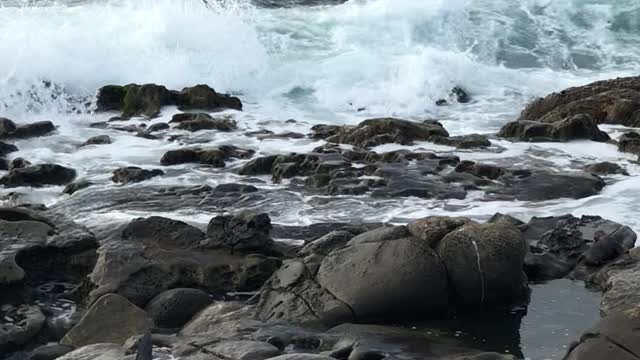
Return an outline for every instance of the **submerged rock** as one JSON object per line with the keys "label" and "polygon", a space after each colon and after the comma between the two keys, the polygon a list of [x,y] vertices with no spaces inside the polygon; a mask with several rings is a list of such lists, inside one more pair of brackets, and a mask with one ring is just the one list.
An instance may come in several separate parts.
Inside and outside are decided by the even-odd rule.
{"label": "submerged rock", "polygon": [[[233,119],[227,118],[214,118],[205,113],[186,113],[184,114],[180,114],[174,115],[174,116],[170,123],[178,122],[177,129],[185,130],[194,132],[204,130],[231,131],[237,129],[237,124]],[[180,118],[176,115],[181,115]]]}
{"label": "submerged rock", "polygon": [[609,175],[614,175],[619,174],[628,176],[629,174],[626,170],[619,165],[614,163],[608,162],[601,162],[599,163],[591,164],[585,167],[585,171],[591,174],[600,176]]}
{"label": "submerged rock", "polygon": [[101,145],[110,144],[112,143],[111,138],[107,135],[98,135],[100,136],[96,136],[89,139],[80,146],[97,145]]}
{"label": "submerged rock", "polygon": [[618,150],[622,152],[626,152],[635,154],[640,155],[640,133],[634,132],[629,132],[624,134],[619,138],[618,143]]}
{"label": "submerged rock", "polygon": [[365,148],[390,143],[396,143],[404,145],[411,145],[415,141],[427,141],[433,136],[438,136],[449,137],[448,133],[440,123],[434,122],[425,122],[421,123],[392,118],[367,119],[355,127],[343,127],[337,134],[325,139],[329,142],[354,145]]}
{"label": "submerged rock", "polygon": [[0,117],[0,138],[6,139],[7,138],[26,138],[39,137],[47,135],[56,130],[52,122],[48,121],[34,122],[36,123],[18,125],[9,119]]}

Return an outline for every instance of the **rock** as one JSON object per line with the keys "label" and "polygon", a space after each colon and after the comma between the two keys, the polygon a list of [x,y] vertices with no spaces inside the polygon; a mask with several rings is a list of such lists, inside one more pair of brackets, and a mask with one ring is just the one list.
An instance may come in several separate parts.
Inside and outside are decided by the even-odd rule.
{"label": "rock", "polygon": [[259,157],[250,161],[241,168],[238,172],[241,175],[264,175],[271,174],[271,173],[275,160],[280,156],[276,155],[271,155],[273,156]]}
{"label": "rock", "polygon": [[113,172],[112,181],[118,183],[126,184],[145,181],[157,176],[165,175],[163,171],[158,169],[148,170],[137,167],[125,167],[116,170]]}
{"label": "rock", "polygon": [[449,137],[448,133],[438,122],[431,122],[419,123],[405,120],[390,118],[381,118],[365,120],[355,127],[345,127],[341,129],[339,133],[326,139],[329,142],[349,144],[365,148],[379,145],[387,143],[398,143],[404,145],[411,145],[415,141],[427,141],[433,136],[438,136]]}
{"label": "rock", "polygon": [[614,163],[608,162],[601,162],[586,166],[585,169],[586,172],[591,174],[600,176],[607,175],[613,175],[617,174],[629,176],[629,173],[619,165]]}
{"label": "rock", "polygon": [[65,185],[70,183],[76,178],[76,172],[75,170],[54,164],[43,164],[41,165],[35,165],[17,169],[11,171],[0,179],[0,183],[6,187],[18,187],[23,186],[40,187],[48,185]]}
{"label": "rock", "polygon": [[55,360],[123,360],[125,353],[124,349],[120,345],[114,344],[95,344],[82,347],[71,352]]}
{"label": "rock", "polygon": [[471,101],[470,97],[466,91],[462,88],[458,86],[455,86],[451,91],[451,96],[455,98],[457,102],[462,103],[467,103]]}
{"label": "rock", "polygon": [[219,94],[213,89],[206,85],[197,85],[193,87],[184,88],[181,92],[177,94],[177,99],[176,104],[182,109],[195,109],[217,111],[227,109],[242,110],[242,104],[239,98],[221,94]]}
{"label": "rock", "polygon": [[283,133],[279,133],[275,134],[276,133],[258,135],[257,138],[262,141],[262,140],[277,139],[302,139],[306,137],[304,134],[292,132],[281,132]]}
{"label": "rock", "polygon": [[[151,333],[147,331],[138,341],[136,348],[136,355],[135,360],[153,360],[153,345],[152,340]],[[125,341],[125,347],[128,345]]]}
{"label": "rock", "polygon": [[447,269],[449,281],[454,292],[456,301],[466,305],[477,305],[487,307],[510,305],[522,300],[528,295],[526,276],[522,270],[527,249],[522,233],[515,227],[507,223],[471,224],[464,225],[449,233],[439,242],[437,249],[438,254]]}
{"label": "rock", "polygon": [[606,316],[613,313],[631,310],[637,307],[640,302],[640,262],[636,259],[627,259],[623,258],[619,261],[611,264],[610,267],[605,267],[599,272],[605,274],[596,274],[605,277],[599,287],[603,291],[603,295],[600,308],[601,315]]}
{"label": "rock", "polygon": [[170,129],[170,128],[169,124],[165,123],[155,123],[148,127],[146,131],[145,131],[147,134],[160,131],[166,130]]}
{"label": "rock", "polygon": [[[184,326],[179,335],[188,337],[200,334],[212,334],[224,327],[224,324],[230,324],[237,320],[244,321],[249,314],[246,306],[238,302],[226,301],[217,301],[198,313],[195,317]],[[257,323],[256,321],[248,320],[248,323]]]}
{"label": "rock", "polygon": [[42,121],[29,124],[19,125],[11,135],[10,133],[10,137],[23,139],[28,138],[37,137],[41,137],[47,135],[52,132],[55,131],[55,127],[52,122],[48,121]]}
{"label": "rock", "polygon": [[640,345],[638,344],[636,330],[640,325],[640,312],[636,304],[636,307],[623,311],[616,312],[608,315],[592,328],[584,333],[578,344],[573,347],[565,358],[565,360],[591,360],[611,358],[611,359],[632,360],[637,360],[640,356]]}
{"label": "rock", "polygon": [[410,236],[405,226],[384,226],[365,232],[354,237],[349,241],[348,245],[352,245],[368,243],[377,243],[389,240],[393,240],[398,239],[405,238]]}
{"label": "rock", "polygon": [[126,95],[127,91],[123,86],[108,85],[103,87],[99,89],[96,99],[97,111],[115,111],[120,110],[123,106],[123,100]]}
{"label": "rock", "polygon": [[231,131],[237,129],[237,124],[232,118],[214,118],[205,113],[185,113],[174,115],[170,123],[179,123],[177,127],[179,129],[191,131],[193,132],[203,130]]}
{"label": "rock", "polygon": [[270,358],[267,360],[334,360],[334,358],[332,357],[325,356],[321,355],[304,353],[301,353],[297,354],[288,354]]}
{"label": "rock", "polygon": [[591,140],[601,142],[607,142],[610,138],[606,133],[598,129],[597,123],[590,115],[578,114],[553,123],[547,123],[522,120],[506,124],[497,135],[501,137],[525,141],[554,141]]}
{"label": "rock", "polygon": [[276,258],[252,254],[231,254],[228,250],[203,248],[199,245],[203,240],[203,233],[198,229],[174,220],[154,217],[135,220],[118,232],[98,250],[98,260],[90,277],[91,286],[90,301],[108,293],[115,293],[123,296],[136,305],[142,307],[161,292],[176,288],[197,288],[214,295],[223,295],[229,292],[250,291],[258,289],[280,265],[281,261]]}
{"label": "rock", "polygon": [[133,84],[125,86],[126,93],[122,101],[122,118],[127,119],[137,116],[144,116],[149,118],[153,118],[159,115],[162,106],[172,105],[175,103],[173,94],[163,86],[152,84],[139,85]]}
{"label": "rock", "polygon": [[496,353],[490,352],[492,353],[486,352],[488,353],[482,353],[474,355],[463,356],[453,359],[456,360],[517,360],[516,356],[511,355],[507,355]]}
{"label": "rock", "polygon": [[222,355],[225,358],[230,358],[240,360],[261,360],[271,358],[280,354],[280,350],[274,346],[265,342],[253,341],[225,341],[213,347],[213,353]]}
{"label": "rock", "polygon": [[338,231],[333,231],[311,242],[306,245],[298,252],[298,256],[307,256],[313,254],[318,254],[324,256],[328,255],[330,252],[347,244],[354,236],[352,232],[344,230],[336,230]]}
{"label": "rock", "polygon": [[637,127],[640,123],[640,77],[628,77],[596,82],[585,86],[570,88],[558,93],[554,93],[530,103],[521,113],[519,120],[533,120],[548,123],[555,122],[574,115],[583,114],[589,114],[597,123],[618,124],[633,127]]}
{"label": "rock", "polygon": [[492,145],[488,138],[484,135],[474,134],[469,135],[448,137],[436,136],[431,137],[430,141],[441,145],[452,146],[461,149],[486,148]]}
{"label": "rock", "polygon": [[99,135],[101,136],[96,136],[89,139],[84,143],[80,146],[97,145],[101,145],[110,144],[112,143],[111,138],[107,135]]}
{"label": "rock", "polygon": [[634,132],[629,132],[624,134],[619,138],[618,143],[618,150],[622,152],[626,152],[640,155],[640,133]]}
{"label": "rock", "polygon": [[318,284],[348,306],[359,321],[388,319],[407,316],[418,318],[433,317],[446,306],[448,300],[447,283],[447,275],[444,265],[433,250],[414,237],[375,242],[358,243],[332,252],[323,260],[317,275]]}
{"label": "rock", "polygon": [[125,298],[116,294],[108,294],[99,298],[87,311],[80,320],[65,336],[60,343],[78,348],[88,345],[103,343],[113,343],[122,345],[129,337],[145,333],[150,325],[145,312],[143,310],[132,304]]}
{"label": "rock", "polygon": [[0,157],[6,156],[7,154],[19,151],[19,150],[16,146],[12,144],[8,144],[3,142],[0,142]]}
{"label": "rock", "polygon": [[502,197],[513,198],[522,201],[541,201],[562,198],[569,198],[578,199],[591,196],[599,193],[605,187],[605,182],[600,178],[594,175],[578,173],[555,173],[538,170],[512,170],[499,178],[503,185],[489,191]]}
{"label": "rock", "polygon": [[72,347],[58,344],[52,345],[44,345],[37,348],[32,351],[29,357],[29,360],[54,360],[61,357],[66,354],[74,350]]}
{"label": "rock", "polygon": [[457,229],[472,222],[472,221],[466,218],[458,217],[432,216],[425,218],[415,220],[407,225],[407,230],[412,236],[425,241],[428,246],[435,249],[443,237]]}
{"label": "rock", "polygon": [[140,218],[132,220],[122,231],[121,235],[123,239],[128,240],[150,241],[155,244],[159,244],[164,247],[175,248],[190,248],[198,246],[205,236],[204,232],[196,228],[181,221],[155,216],[145,218]]}
{"label": "rock", "polygon": [[214,166],[215,167],[226,167],[225,158],[225,154],[221,151],[217,149],[204,150],[196,149],[180,149],[170,151],[165,154],[160,161],[162,165],[167,166],[189,163],[200,163]]}
{"label": "rock", "polygon": [[78,191],[89,187],[93,185],[94,184],[85,179],[80,179],[68,185],[63,189],[63,193],[70,195],[71,195]]}
{"label": "rock", "polygon": [[29,161],[23,158],[16,158],[12,160],[9,167],[9,171],[16,169],[20,169],[32,165]]}
{"label": "rock", "polygon": [[584,279],[592,273],[596,272],[604,265],[613,261],[634,246],[637,237],[635,233],[628,227],[594,216],[585,216],[578,218],[569,215],[559,217],[534,218],[525,226],[523,234],[530,248],[525,263],[525,270],[529,278],[533,281],[543,281],[560,278],[567,276],[578,279]]}
{"label": "rock", "polygon": [[12,120],[6,118],[0,117],[0,138],[4,138],[8,137],[13,134],[16,130],[17,126]]}
{"label": "rock", "polygon": [[338,134],[345,128],[338,125],[330,125],[318,124],[311,127],[312,133],[310,137],[317,140],[321,139],[325,139]]}
{"label": "rock", "polygon": [[234,251],[258,251],[264,253],[269,253],[273,245],[273,241],[269,235],[271,228],[271,222],[269,216],[263,213],[259,214],[251,212],[242,212],[232,215],[220,215],[213,218],[208,225],[207,234],[207,240],[200,245],[207,248],[225,248]]}
{"label": "rock", "polygon": [[186,324],[197,313],[209,305],[212,301],[209,295],[201,290],[185,288],[179,288],[166,291],[156,296],[146,305],[145,310],[154,323],[158,327],[172,329],[179,328]]}
{"label": "rock", "polygon": [[[8,311],[2,311],[2,320],[0,320],[0,350],[6,349],[12,347],[24,345],[30,342],[40,331],[43,327],[46,319],[39,306],[22,305],[18,308],[13,308]],[[7,319],[13,319],[9,322]]]}
{"label": "rock", "polygon": [[220,184],[214,189],[214,193],[237,194],[246,194],[256,192],[260,190],[254,186],[250,185],[241,184],[233,183],[229,183],[227,184]]}

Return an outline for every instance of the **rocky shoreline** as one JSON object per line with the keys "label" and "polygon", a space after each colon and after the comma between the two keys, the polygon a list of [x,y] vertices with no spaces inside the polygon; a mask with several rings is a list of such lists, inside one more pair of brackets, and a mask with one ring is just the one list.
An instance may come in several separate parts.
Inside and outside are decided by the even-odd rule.
{"label": "rocky shoreline", "polygon": [[[517,342],[520,321],[529,301],[531,286],[559,279],[575,280],[602,294],[601,321],[569,345],[564,359],[640,359],[634,330],[640,320],[640,254],[635,250],[636,234],[630,227],[596,216],[559,216],[522,219],[499,213],[484,222],[461,216],[428,216],[403,224],[352,222],[286,226],[272,223],[271,214],[262,212],[261,204],[312,195],[326,199],[354,196],[373,201],[407,198],[461,200],[473,195],[482,201],[540,201],[589,198],[615,183],[616,176],[630,176],[624,167],[607,161],[582,164],[572,172],[556,172],[538,160],[500,163],[464,160],[452,153],[421,150],[377,150],[387,144],[411,145],[426,142],[471,152],[504,152],[499,142],[568,142],[576,140],[615,144],[621,152],[640,155],[640,133],[628,132],[614,140],[598,126],[604,124],[636,126],[640,121],[640,76],[599,82],[548,96],[530,103],[518,120],[505,125],[497,134],[451,136],[440,121],[373,118],[352,126],[314,125],[309,133],[244,132],[243,137],[265,139],[312,139],[322,143],[308,152],[263,155],[241,145],[202,146],[196,137],[199,132],[240,133],[238,121],[220,110],[242,111],[241,99],[222,94],[203,84],[177,91],[153,84],[102,87],[95,98],[96,112],[114,113],[109,121],[90,124],[90,128],[131,133],[146,141],[180,144],[159,156],[154,167],[126,166],[110,170],[109,182],[119,185],[106,190],[79,175],[77,170],[57,163],[35,163],[10,155],[20,151],[15,141],[49,136],[57,131],[53,122],[21,124],[0,117],[1,186],[13,189],[14,206],[0,208],[0,353],[11,359],[62,360],[99,359],[186,359],[294,359],[522,359]],[[150,206],[160,206],[168,214],[186,204],[217,213],[204,229],[168,216],[147,216],[88,228],[74,221],[79,212],[90,212],[103,207],[144,211]],[[504,341],[514,343],[510,354],[445,330],[456,322],[501,323],[501,319],[515,319],[500,329]],[[190,164],[227,172],[233,181],[213,186],[158,186],[163,177]],[[34,188],[64,188],[65,199],[51,206],[19,200]],[[166,123],[145,124],[169,105],[182,110]],[[73,151],[112,144],[105,133],[86,140]]]}

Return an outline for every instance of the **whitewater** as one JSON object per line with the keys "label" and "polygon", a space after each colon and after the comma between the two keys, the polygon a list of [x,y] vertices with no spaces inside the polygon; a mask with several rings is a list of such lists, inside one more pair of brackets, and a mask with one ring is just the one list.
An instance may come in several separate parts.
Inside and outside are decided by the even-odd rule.
{"label": "whitewater", "polygon": [[[178,89],[200,83],[240,97],[245,105],[243,113],[234,114],[242,129],[306,132],[317,123],[355,124],[368,117],[393,116],[411,119],[438,119],[454,135],[474,133],[493,134],[508,121],[514,121],[525,105],[535,97],[596,80],[640,74],[640,4],[632,0],[581,0],[563,1],[529,0],[352,0],[341,4],[331,0],[312,7],[299,3],[273,7],[276,2],[210,1],[207,7],[201,0],[25,1],[3,1],[0,6],[0,115],[22,123],[49,119],[59,127],[55,136],[16,142],[21,151],[9,157],[24,157],[34,162],[54,162],[69,166],[106,189],[114,188],[109,179],[111,169],[122,166],[154,166],[165,151],[179,147],[174,143],[160,144],[117,131],[90,129],[88,123],[108,120],[108,115],[91,113],[95,91],[105,84],[155,83]],[[502,152],[457,151],[449,147],[423,143],[410,147],[454,153],[464,159],[500,164],[526,164],[532,161],[546,161],[555,171],[574,171],[590,161],[612,161],[622,164],[632,176],[618,176],[601,194],[580,200],[558,200],[543,202],[485,202],[472,193],[464,200],[393,199],[382,201],[355,196],[323,201],[322,197],[299,195],[261,205],[278,223],[305,224],[321,221],[382,221],[401,222],[429,215],[454,213],[484,220],[498,210],[525,219],[535,216],[566,214],[597,214],[640,230],[640,219],[632,213],[640,197],[640,169],[633,156],[618,152],[614,145],[586,142],[532,144],[493,140]],[[260,141],[237,134],[207,134],[196,137],[207,145],[232,144],[257,150],[259,154],[309,151],[322,143],[305,139]],[[170,173],[149,183],[159,185],[214,185],[233,179],[234,175],[200,168],[188,173]],[[75,213],[79,221],[87,222],[165,212],[160,207],[120,208],[94,206],[93,211]],[[65,201],[56,187],[30,191],[21,198],[50,206]],[[454,86],[461,86],[472,95],[472,103],[439,107],[434,104]],[[205,224],[212,214],[205,208],[184,207],[171,212],[172,217]],[[75,150],[88,137],[106,133],[116,140],[111,145]],[[615,138],[625,130],[619,126],[600,126]],[[155,122],[166,122],[178,109],[168,108]],[[404,148],[399,145],[384,145],[374,150],[383,151]],[[3,189],[6,204],[18,200]]]}

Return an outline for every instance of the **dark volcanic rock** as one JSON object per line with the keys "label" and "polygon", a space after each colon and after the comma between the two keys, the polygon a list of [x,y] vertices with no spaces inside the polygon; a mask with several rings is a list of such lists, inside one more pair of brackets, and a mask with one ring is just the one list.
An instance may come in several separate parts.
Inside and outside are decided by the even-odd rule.
{"label": "dark volcanic rock", "polygon": [[433,142],[437,144],[451,146],[461,149],[484,148],[491,146],[491,143],[488,138],[484,135],[474,134],[469,135],[449,137],[435,136],[429,139]]}
{"label": "dark volcanic rock", "polygon": [[70,195],[71,195],[78,191],[89,187],[94,184],[85,179],[80,179],[68,185],[63,189],[63,193]]}
{"label": "dark volcanic rock", "polygon": [[506,124],[500,131],[497,136],[524,141],[560,141],[583,140],[591,140],[601,142],[607,142],[610,138],[605,132],[600,131],[595,120],[588,115],[583,114],[579,114],[551,123],[547,123],[522,120]]}
{"label": "dark volcanic rock", "polygon": [[122,118],[127,119],[136,116],[143,116],[151,118],[157,117],[160,113],[161,107],[174,104],[172,93],[163,86],[152,84],[139,85],[131,84],[124,87],[126,91],[126,93],[122,101]]}
{"label": "dark volcanic rock", "polygon": [[618,142],[618,150],[622,152],[626,152],[635,154],[640,155],[640,133],[634,132],[624,133],[619,139]]}
{"label": "dark volcanic rock", "polygon": [[202,246],[208,248],[224,248],[233,251],[256,251],[264,253],[269,253],[273,246],[273,241],[270,237],[271,223],[269,216],[266,214],[258,214],[250,212],[243,212],[233,215],[222,215],[214,217],[209,223],[207,231],[207,240],[203,242]]}
{"label": "dark volcanic rock", "polygon": [[12,160],[9,167],[9,171],[16,169],[20,169],[32,165],[29,161],[23,158],[16,158]]}
{"label": "dark volcanic rock", "polygon": [[17,126],[12,120],[5,118],[0,117],[0,138],[4,138],[8,137],[16,131]]}
{"label": "dark volcanic rock", "polygon": [[113,85],[108,85],[99,89],[96,99],[97,111],[114,111],[121,110],[123,106],[123,102],[125,97],[127,93],[127,89],[125,87]]}
{"label": "dark volcanic rock", "polygon": [[524,235],[529,245],[530,249],[525,262],[525,270],[530,279],[534,281],[542,281],[560,278],[567,276],[577,279],[584,279],[604,266],[620,257],[635,244],[636,234],[628,227],[601,218],[597,216],[585,216],[578,218],[569,215],[559,217],[534,218],[525,226]]}
{"label": "dark volcanic rock", "polygon": [[514,198],[523,201],[541,201],[562,198],[569,198],[578,199],[594,195],[600,192],[605,187],[605,182],[600,178],[596,176],[582,173],[570,174],[572,173],[553,173],[545,171],[535,170],[531,171],[527,170],[513,170],[499,178],[504,187],[500,187],[491,192],[500,197]]}
{"label": "dark volcanic rock", "polygon": [[421,123],[398,119],[390,118],[381,118],[365,120],[355,127],[343,127],[337,134],[326,139],[329,142],[349,144],[364,148],[389,143],[397,143],[405,145],[411,145],[415,141],[426,141],[433,136],[438,136],[449,137],[448,133],[438,122],[425,122]]}
{"label": "dark volcanic rock", "polygon": [[164,175],[163,171],[158,169],[148,170],[137,167],[127,167],[118,169],[113,172],[112,181],[118,183],[126,184],[130,183],[141,182],[152,178],[158,176]]}
{"label": "dark volcanic rock", "polygon": [[258,255],[231,254],[229,250],[204,248],[199,245],[203,239],[204,233],[198,229],[175,220],[154,217],[147,219],[137,219],[123,229],[122,233],[107,241],[98,251],[99,257],[90,279],[94,288],[89,299],[94,300],[107,293],[115,293],[123,296],[138,306],[143,306],[160,293],[175,288],[198,288],[215,295],[220,295],[235,291],[250,291],[258,289],[280,265],[280,259]]}
{"label": "dark volcanic rock", "polygon": [[276,160],[280,156],[276,155],[271,156],[259,157],[250,161],[241,168],[238,172],[241,175],[264,175],[271,174],[272,169],[274,164]]}
{"label": "dark volcanic rock", "polygon": [[17,125],[11,120],[4,118],[0,118],[0,138],[24,138],[39,137],[47,135],[55,130],[55,126],[49,121],[44,121],[27,124]]}
{"label": "dark volcanic rock", "polygon": [[111,138],[107,135],[98,135],[100,136],[96,136],[89,139],[84,143],[80,146],[96,145],[112,144]]}
{"label": "dark volcanic rock", "polygon": [[608,162],[600,162],[602,163],[597,163],[586,166],[585,169],[586,172],[591,174],[600,176],[607,175],[615,175],[613,174],[627,175],[628,177],[629,173],[619,165],[614,163]]}
{"label": "dark volcanic rock", "polygon": [[[7,311],[4,305],[2,312],[3,317],[0,321],[0,351],[13,347],[25,345],[31,341],[40,331],[44,326],[46,318],[39,307],[35,305],[33,306],[23,305],[17,308],[12,308]],[[13,319],[15,323],[11,322],[7,324],[7,319]]]}
{"label": "dark volcanic rock", "polygon": [[10,153],[16,152],[20,150],[13,144],[8,144],[3,142],[0,142],[0,157],[2,157]]}
{"label": "dark volcanic rock", "polygon": [[145,310],[150,318],[153,320],[155,326],[163,328],[173,329],[181,327],[191,320],[195,314],[209,305],[212,301],[210,297],[207,293],[200,290],[187,288],[178,288],[163,292],[155,297],[145,306]]}
{"label": "dark volcanic rock", "polygon": [[165,123],[155,123],[157,124],[153,124],[147,128],[146,133],[151,133],[166,130],[170,129],[170,128],[169,124]]}
{"label": "dark volcanic rock", "polygon": [[174,115],[170,123],[178,123],[177,128],[194,132],[197,131],[206,130],[231,131],[237,129],[237,124],[232,118],[214,118],[205,113],[183,113]]}
{"label": "dark volcanic rock", "polygon": [[40,187],[48,185],[65,185],[73,181],[76,176],[75,170],[54,164],[44,164],[40,165],[35,165],[12,170],[6,175],[0,179],[0,183],[7,187],[18,187],[23,186]]}
{"label": "dark volcanic rock", "polygon": [[585,86],[570,88],[558,93],[554,93],[533,102],[526,107],[521,114],[519,120],[531,120],[548,123],[556,122],[569,117],[580,114],[588,114],[598,123],[619,124],[634,127],[640,126],[640,77],[628,77],[611,80],[599,81]]}
{"label": "dark volcanic rock", "polygon": [[195,148],[174,150],[166,152],[160,161],[162,165],[167,166],[188,163],[199,163],[209,165],[216,167],[225,167],[226,165],[225,161],[235,158],[245,159],[249,157],[254,153],[253,150],[247,150],[238,148],[231,146],[223,146],[219,148],[207,149],[201,149]]}
{"label": "dark volcanic rock", "polygon": [[239,98],[217,93],[215,90],[206,85],[195,85],[197,86],[185,88],[177,94],[176,101],[176,105],[183,109],[197,109],[214,111],[228,109],[242,110],[242,104]]}

